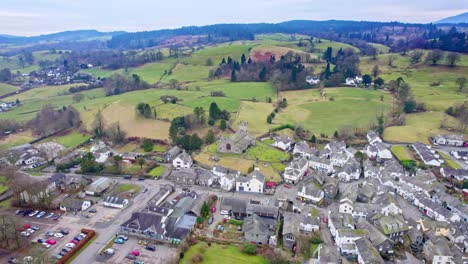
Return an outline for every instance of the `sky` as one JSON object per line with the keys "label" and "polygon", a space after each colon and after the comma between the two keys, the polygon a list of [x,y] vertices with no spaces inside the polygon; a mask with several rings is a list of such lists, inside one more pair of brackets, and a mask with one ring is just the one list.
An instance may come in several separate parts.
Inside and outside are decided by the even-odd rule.
{"label": "sky", "polygon": [[468,11],[468,0],[311,0],[163,0],[8,0],[0,0],[0,34],[18,35],[27,36],[51,33],[69,30],[88,29],[95,29],[101,31],[115,31],[122,30],[132,32],[195,25],[204,25],[220,23],[242,23],[265,22],[272,23],[298,19],[315,20],[324,20],[335,19],[344,20],[393,21],[423,23],[427,23]]}

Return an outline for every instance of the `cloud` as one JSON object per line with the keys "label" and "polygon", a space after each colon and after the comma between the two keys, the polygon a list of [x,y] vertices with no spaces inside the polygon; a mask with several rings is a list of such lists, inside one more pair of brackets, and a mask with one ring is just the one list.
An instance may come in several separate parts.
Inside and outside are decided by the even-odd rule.
{"label": "cloud", "polygon": [[412,0],[326,0],[238,0],[234,1],[212,0],[131,0],[40,0],[0,0],[0,22],[2,26],[0,32],[4,34],[27,35],[78,29],[95,29],[105,31],[121,30],[134,31],[149,30],[165,28],[174,28],[182,26],[222,23],[277,22],[298,19],[327,20],[332,19],[387,21],[418,22],[426,23],[468,11],[468,1]]}

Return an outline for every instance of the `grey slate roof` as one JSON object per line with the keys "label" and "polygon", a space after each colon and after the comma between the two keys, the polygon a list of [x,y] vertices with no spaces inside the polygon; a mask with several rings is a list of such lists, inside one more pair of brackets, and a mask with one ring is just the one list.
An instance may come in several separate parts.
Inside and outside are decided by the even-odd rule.
{"label": "grey slate roof", "polygon": [[248,182],[254,178],[255,178],[262,182],[265,182],[265,176],[258,170],[254,170],[246,176],[244,177],[238,177],[237,181],[240,182]]}
{"label": "grey slate roof", "polygon": [[243,228],[245,233],[264,234],[269,234],[270,232],[267,224],[263,221],[262,217],[259,216],[255,214],[245,218],[243,224]]}
{"label": "grey slate roof", "polygon": [[356,248],[365,264],[383,264],[385,263],[379,253],[367,238],[362,238],[355,241]]}

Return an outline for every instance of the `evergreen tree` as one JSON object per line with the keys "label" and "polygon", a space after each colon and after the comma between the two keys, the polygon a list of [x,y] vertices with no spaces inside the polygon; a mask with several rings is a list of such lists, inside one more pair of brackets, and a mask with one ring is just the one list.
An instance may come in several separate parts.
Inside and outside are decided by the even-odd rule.
{"label": "evergreen tree", "polygon": [[217,105],[216,102],[212,102],[210,105],[209,111],[209,115],[212,120],[216,120],[221,118],[221,114],[222,112]]}
{"label": "evergreen tree", "polygon": [[265,66],[264,65],[261,71],[260,70],[259,77],[260,81],[266,81],[266,78],[267,70]]}
{"label": "evergreen tree", "polygon": [[334,134],[334,138],[338,138],[339,136],[338,131],[335,131]]}
{"label": "evergreen tree", "polygon": [[324,75],[324,78],[327,79],[329,78],[331,74],[330,67],[330,63],[327,63],[327,65],[323,75]]}
{"label": "evergreen tree", "polygon": [[323,55],[323,59],[327,61],[327,62],[331,62],[333,57],[333,52],[332,47],[328,47],[325,51]]}
{"label": "evergreen tree", "polygon": [[215,137],[213,132],[210,128],[210,131],[209,129],[205,138],[205,143],[209,145],[210,144],[214,143],[215,141]]}
{"label": "evergreen tree", "polygon": [[226,122],[223,118],[223,120],[221,120],[219,128],[224,131],[225,129],[226,131],[227,126]]}
{"label": "evergreen tree", "polygon": [[237,81],[236,72],[234,68],[233,67],[231,74],[230,82],[231,81],[232,82],[236,82]]}
{"label": "evergreen tree", "polygon": [[252,60],[249,56],[248,63],[249,64],[253,63],[252,62]]}
{"label": "evergreen tree", "polygon": [[245,54],[242,54],[241,59],[241,63],[243,66],[246,62],[246,58]]}
{"label": "evergreen tree", "polygon": [[311,143],[314,143],[315,145],[316,141],[316,136],[314,135],[312,135],[311,140],[310,139]]}

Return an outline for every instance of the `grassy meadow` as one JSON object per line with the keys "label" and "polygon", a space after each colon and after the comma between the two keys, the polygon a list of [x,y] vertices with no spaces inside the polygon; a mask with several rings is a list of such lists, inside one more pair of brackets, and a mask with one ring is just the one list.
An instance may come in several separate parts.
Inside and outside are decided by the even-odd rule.
{"label": "grassy meadow", "polygon": [[[221,259],[228,260],[229,263],[234,264],[241,264],[245,263],[256,264],[266,264],[269,262],[261,256],[254,256],[245,254],[241,252],[237,246],[231,245],[222,245],[213,243],[209,247],[205,242],[201,242],[189,248],[189,250],[185,253],[184,258],[180,260],[179,264],[187,264],[192,263],[191,258],[197,254],[201,254],[203,258],[203,263],[208,264],[217,264]],[[201,250],[202,246],[205,250]]]}

